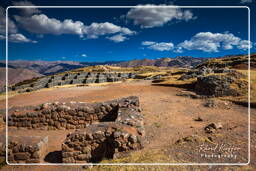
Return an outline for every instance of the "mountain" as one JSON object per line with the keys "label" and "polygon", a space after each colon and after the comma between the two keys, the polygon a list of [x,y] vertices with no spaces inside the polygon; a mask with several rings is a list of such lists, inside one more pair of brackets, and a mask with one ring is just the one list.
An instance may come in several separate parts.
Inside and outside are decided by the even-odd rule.
{"label": "mountain", "polygon": [[[54,74],[85,67],[91,66],[102,65],[107,65],[123,67],[136,67],[145,66],[168,67],[186,67],[190,68],[195,66],[207,60],[207,58],[195,58],[187,56],[180,56],[182,57],[170,58],[160,58],[152,60],[150,59],[135,60],[127,61],[118,61],[96,62],[85,62],[63,61],[30,61],[22,60],[8,61],[9,77],[9,84],[14,84],[25,80],[43,76],[48,75],[54,75]],[[0,61],[0,77],[1,79],[0,84],[0,88],[3,87],[5,80],[5,61]]]}
{"label": "mountain", "polygon": [[145,66],[149,66],[166,67],[185,67],[190,68],[194,67],[199,64],[203,62],[207,61],[208,58],[196,58],[188,56],[179,56],[181,57],[171,58],[166,58],[150,59],[134,60],[122,62],[115,64],[115,66],[126,67],[132,67]]}
{"label": "mountain", "polygon": [[[19,60],[15,60],[13,61],[8,61],[8,68],[17,69],[25,69],[30,70],[36,73],[38,73],[44,75],[50,75],[58,73],[63,72],[70,70],[88,66],[103,65],[110,65],[115,64],[121,62],[119,61],[98,62],[85,62],[65,61],[33,61]],[[5,67],[5,61],[0,61],[0,68]]]}
{"label": "mountain", "polygon": [[[26,69],[20,69],[22,68],[16,69],[12,68],[8,68],[8,81],[9,85],[13,84],[26,80],[34,78],[43,76],[43,75],[33,71]],[[4,87],[6,78],[6,69],[2,67],[0,67],[0,89],[2,89]]]}

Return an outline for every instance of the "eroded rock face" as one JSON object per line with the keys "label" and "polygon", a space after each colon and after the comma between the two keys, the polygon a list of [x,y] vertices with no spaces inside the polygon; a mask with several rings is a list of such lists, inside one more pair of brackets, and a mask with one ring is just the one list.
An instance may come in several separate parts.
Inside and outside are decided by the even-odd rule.
{"label": "eroded rock face", "polygon": [[233,81],[235,80],[230,77],[222,75],[208,75],[210,76],[206,76],[198,77],[195,86],[195,90],[198,94],[203,95],[216,97],[223,96],[236,96],[240,94],[236,91],[237,90],[231,88],[231,83],[235,82]]}

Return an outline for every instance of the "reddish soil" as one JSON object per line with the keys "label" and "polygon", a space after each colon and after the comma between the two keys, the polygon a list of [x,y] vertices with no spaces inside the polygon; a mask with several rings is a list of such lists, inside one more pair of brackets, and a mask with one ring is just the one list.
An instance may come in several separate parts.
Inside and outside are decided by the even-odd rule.
{"label": "reddish soil", "polygon": [[[71,101],[94,102],[104,101],[134,95],[139,97],[143,114],[145,118],[145,127],[146,131],[145,144],[145,148],[140,152],[142,153],[154,150],[162,151],[167,156],[165,162],[208,162],[212,163],[219,162],[240,162],[245,163],[248,159],[248,145],[248,108],[215,99],[217,107],[204,107],[206,99],[193,99],[186,97],[177,96],[175,95],[183,89],[173,87],[157,86],[152,86],[149,81],[140,81],[138,82],[128,82],[104,86],[62,88],[45,91],[41,91],[17,95],[9,98],[9,105],[12,106],[22,105],[23,106],[40,104],[48,102],[60,101],[67,102]],[[205,142],[186,142],[183,144],[175,144],[177,140],[192,135],[197,135],[204,138],[211,137],[213,144],[225,144],[232,145],[239,148],[236,159],[231,159],[221,158],[223,159],[212,158],[208,159],[200,157],[198,150],[198,145],[201,145]],[[31,135],[44,135],[49,137],[49,145],[50,159],[44,162],[58,162],[58,152],[65,137],[69,130],[44,131],[32,130],[9,130],[9,134],[22,135],[28,134]],[[66,170],[71,169],[82,170],[82,166],[5,166],[2,170],[26,170],[30,169],[35,170]],[[251,109],[251,161],[250,166],[246,166],[241,168],[256,169],[256,163],[252,156],[256,156],[256,150],[255,146],[256,138],[256,131],[255,127],[256,123],[256,109]],[[204,127],[213,122],[220,122],[224,127],[213,134],[205,134]],[[197,167],[188,166],[184,168],[187,170],[196,169],[204,170],[208,167],[201,166]],[[224,169],[220,166],[215,166],[207,169]],[[204,121],[194,121],[196,117],[201,117]],[[160,170],[170,170],[172,167],[164,167]],[[4,108],[4,101],[1,101],[0,108]],[[227,167],[235,170],[239,167]],[[51,155],[56,156],[54,161]]]}

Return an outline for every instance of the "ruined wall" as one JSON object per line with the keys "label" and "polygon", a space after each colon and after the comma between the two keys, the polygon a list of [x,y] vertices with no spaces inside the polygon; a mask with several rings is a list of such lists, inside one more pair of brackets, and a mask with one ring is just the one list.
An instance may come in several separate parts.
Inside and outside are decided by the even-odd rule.
{"label": "ruined wall", "polygon": [[[8,149],[8,157],[7,161],[10,163],[42,163],[44,160],[44,158],[48,151],[48,137],[34,136],[9,136],[8,139],[8,144],[9,142]],[[0,141],[1,153],[1,157],[5,157],[6,152],[5,151],[6,146],[5,145],[5,140],[3,137]]]}
{"label": "ruined wall", "polygon": [[[75,129],[72,133],[68,134],[62,145],[62,163],[74,163],[97,162],[105,158],[114,158],[122,156],[123,154],[133,150],[137,150],[143,148],[142,138],[143,138],[145,134],[143,118],[141,111],[138,97],[134,96],[130,96],[130,97],[109,101],[102,103],[92,103],[92,104],[73,102],[67,103],[47,103],[39,106],[21,107],[12,108],[9,112],[8,125],[14,127],[24,127],[30,129]],[[9,137],[9,161],[23,163],[42,162],[47,150],[47,140],[34,137],[27,137],[20,136],[19,138],[13,139]]]}
{"label": "ruined wall", "polygon": [[117,116],[117,111],[120,106],[126,107],[135,106],[139,107],[139,103],[138,98],[134,96],[130,96],[130,97],[106,102],[102,103],[93,103],[91,104],[78,102],[62,103],[57,102],[53,103],[46,103],[39,106],[18,108],[14,108],[9,111],[8,125],[14,127],[24,127],[30,129],[50,129],[48,130],[57,129],[79,129],[84,128],[88,125],[94,122],[111,121],[115,120]]}
{"label": "ruined wall", "polygon": [[132,150],[137,150],[143,148],[142,138],[144,135],[144,131],[143,118],[138,109],[132,108],[119,108],[118,112],[118,116],[115,122],[105,122],[97,124],[93,124],[84,129],[78,130],[68,135],[65,141],[62,145],[62,163],[75,163],[96,162],[100,161],[104,158],[115,158],[119,157],[128,152]]}
{"label": "ruined wall", "polygon": [[71,84],[86,84],[95,83],[112,82],[121,81],[130,78],[135,78],[136,73],[102,73],[86,72],[83,72],[79,73],[67,73],[64,75],[56,75],[43,77],[31,82],[32,83],[26,83],[21,85],[17,84],[9,88],[10,91],[17,91],[21,93],[24,92],[28,92],[44,88],[49,88],[51,87],[64,85]]}

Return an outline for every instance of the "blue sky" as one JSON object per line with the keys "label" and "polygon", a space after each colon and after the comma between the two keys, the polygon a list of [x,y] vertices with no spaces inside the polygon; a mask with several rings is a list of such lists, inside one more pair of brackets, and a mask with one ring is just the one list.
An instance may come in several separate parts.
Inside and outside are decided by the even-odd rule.
{"label": "blue sky", "polygon": [[[127,1],[96,1],[72,1],[72,3],[65,1],[44,1],[20,1],[12,2],[6,1],[0,10],[0,21],[4,20],[4,8],[10,5],[86,5],[133,5],[144,4],[143,8],[105,9],[38,9],[9,9],[9,60],[42,60],[51,61],[62,60],[85,61],[90,62],[94,61],[127,60],[148,58],[152,59],[164,57],[189,56],[198,57],[212,57],[235,54],[246,54],[248,47],[248,37],[247,16],[248,10],[245,8],[227,9],[213,9],[209,8],[205,9],[183,8],[152,8],[152,5],[166,4],[171,5],[186,6],[193,5],[243,5],[251,7],[252,29],[251,44],[253,47],[251,52],[255,52],[254,26],[255,10],[255,0],[226,0],[225,2],[218,0],[201,0],[193,1],[189,0],[163,1],[140,1],[133,2]],[[0,23],[0,37],[2,45],[0,51],[4,52],[4,22]],[[151,8],[145,8],[146,5]]]}

